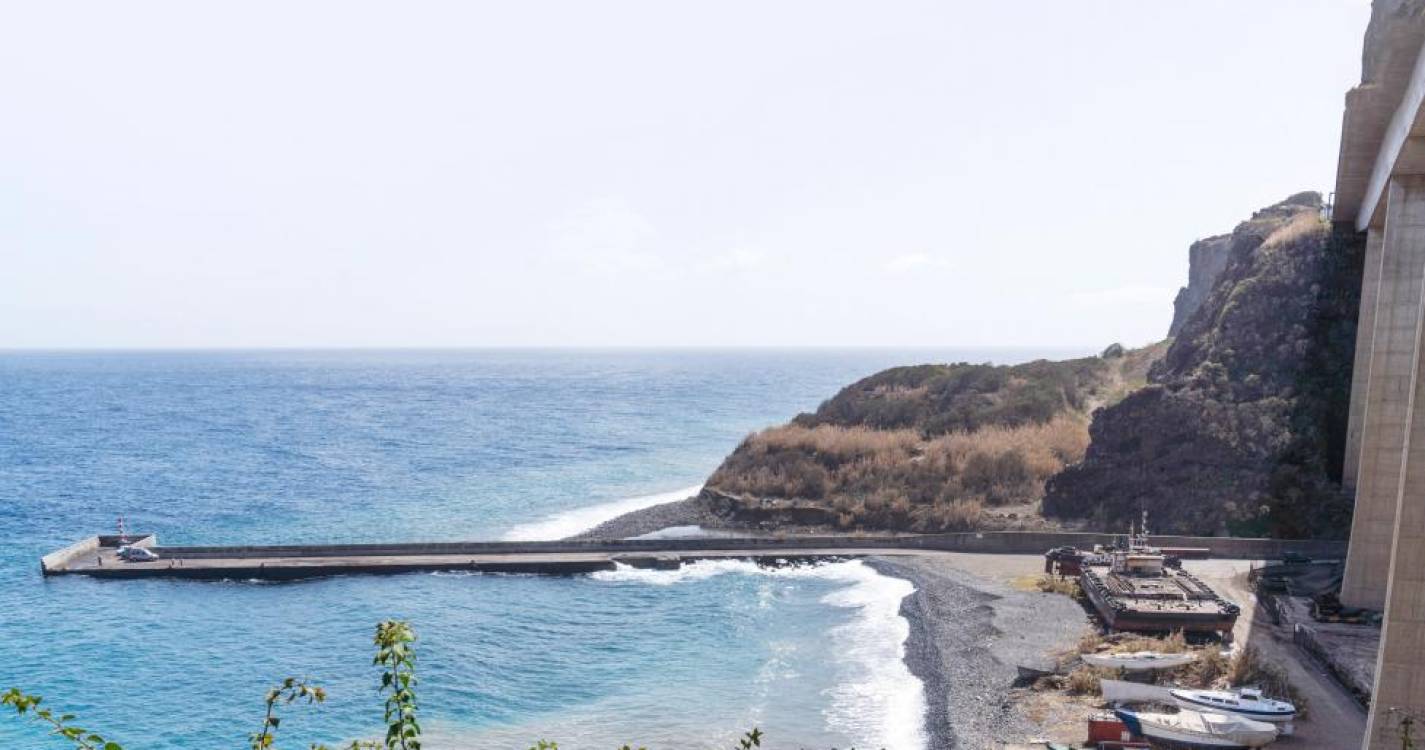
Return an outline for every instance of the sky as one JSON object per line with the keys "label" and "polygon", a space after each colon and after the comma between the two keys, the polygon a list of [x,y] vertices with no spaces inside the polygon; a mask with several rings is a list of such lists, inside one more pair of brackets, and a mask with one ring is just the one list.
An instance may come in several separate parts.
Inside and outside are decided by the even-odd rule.
{"label": "sky", "polygon": [[1226,232],[1252,212],[1298,191],[1332,189],[1344,92],[1357,81],[1369,0],[936,0],[932,2],[532,0],[528,2],[0,2],[0,348],[676,346],[1085,346],[1146,343],[1164,337],[1193,239]]}

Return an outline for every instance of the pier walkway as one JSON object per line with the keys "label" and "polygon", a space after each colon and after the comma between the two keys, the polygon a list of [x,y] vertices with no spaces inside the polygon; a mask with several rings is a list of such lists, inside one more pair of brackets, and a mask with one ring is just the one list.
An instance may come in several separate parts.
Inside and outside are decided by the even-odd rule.
{"label": "pier walkway", "polygon": [[[1107,534],[1019,532],[883,536],[809,536],[558,542],[456,542],[375,544],[202,546],[160,546],[155,535],[93,536],[42,557],[41,568],[45,576],[80,575],[102,578],[176,577],[198,579],[250,579],[285,580],[349,574],[390,574],[429,571],[458,571],[545,574],[575,574],[614,569],[619,564],[645,568],[675,568],[684,563],[704,559],[744,559],[793,562],[838,558],[917,554],[938,551],[1014,554],[1039,554],[1052,547],[1069,545],[1085,548],[1113,542],[1116,536]],[[1207,547],[1215,558],[1275,559],[1287,550],[1315,557],[1339,557],[1345,546],[1339,542],[1167,536],[1153,539],[1162,546]],[[127,562],[117,556],[121,543],[149,548],[160,556],[156,562]]]}

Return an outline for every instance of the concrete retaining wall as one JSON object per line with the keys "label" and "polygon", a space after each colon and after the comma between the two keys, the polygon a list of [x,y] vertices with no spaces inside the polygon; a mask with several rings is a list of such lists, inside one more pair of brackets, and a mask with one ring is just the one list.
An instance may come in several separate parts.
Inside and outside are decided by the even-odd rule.
{"label": "concrete retaining wall", "polygon": [[74,559],[82,555],[92,555],[96,553],[100,545],[100,537],[92,536],[41,557],[41,569],[43,574],[50,575],[52,571],[64,568]]}

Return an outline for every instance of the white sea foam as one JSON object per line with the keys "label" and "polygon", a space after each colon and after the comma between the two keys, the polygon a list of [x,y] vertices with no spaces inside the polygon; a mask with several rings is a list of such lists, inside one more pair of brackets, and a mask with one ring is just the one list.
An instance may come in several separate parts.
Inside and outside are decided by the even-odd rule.
{"label": "white sea foam", "polygon": [[702,488],[701,484],[673,491],[623,499],[607,503],[565,511],[538,521],[515,526],[503,535],[506,541],[541,541],[562,539],[592,529],[605,522],[621,515],[653,506],[685,499],[698,494]]}
{"label": "white sea foam", "polygon": [[833,643],[829,651],[838,662],[839,683],[828,691],[829,704],[823,713],[828,727],[865,745],[903,750],[919,750],[925,747],[924,717],[926,708],[922,682],[911,674],[904,661],[905,645],[910,629],[908,621],[900,615],[901,601],[916,590],[909,581],[882,575],[860,560],[810,565],[763,567],[746,560],[700,560],[672,570],[637,569],[620,564],[615,570],[592,573],[595,580],[634,582],[663,586],[702,580],[725,574],[736,574],[794,578],[818,578],[844,585],[821,599],[826,605],[857,610],[853,619],[828,633]]}

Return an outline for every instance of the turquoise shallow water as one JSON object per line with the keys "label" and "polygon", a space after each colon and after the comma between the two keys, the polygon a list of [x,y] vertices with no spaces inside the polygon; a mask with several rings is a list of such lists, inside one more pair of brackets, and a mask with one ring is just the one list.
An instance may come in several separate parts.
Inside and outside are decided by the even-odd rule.
{"label": "turquoise shallow water", "polygon": [[[119,514],[170,543],[467,539],[570,533],[640,499],[697,485],[743,434],[810,408],[856,378],[893,364],[964,359],[1018,361],[1037,351],[790,351],[491,351],[469,352],[0,353],[0,583],[0,687],[17,685],[42,694],[133,748],[240,747],[260,716],[260,694],[284,675],[310,675],[329,687],[332,698],[320,709],[294,709],[282,726],[291,748],[371,732],[378,707],[368,649],[370,628],[383,617],[409,617],[421,633],[422,702],[433,747],[523,747],[539,736],[560,737],[565,748],[598,747],[638,739],[665,747],[713,747],[752,723],[772,732],[776,746],[916,745],[916,687],[895,658],[904,623],[893,612],[909,587],[851,562],[809,570],[765,571],[741,563],[711,564],[662,575],[628,571],[570,578],[450,575],[335,578],[291,584],[42,580],[36,560],[46,551],[112,525]],[[47,747],[43,733],[10,719],[0,721],[0,747]]]}

